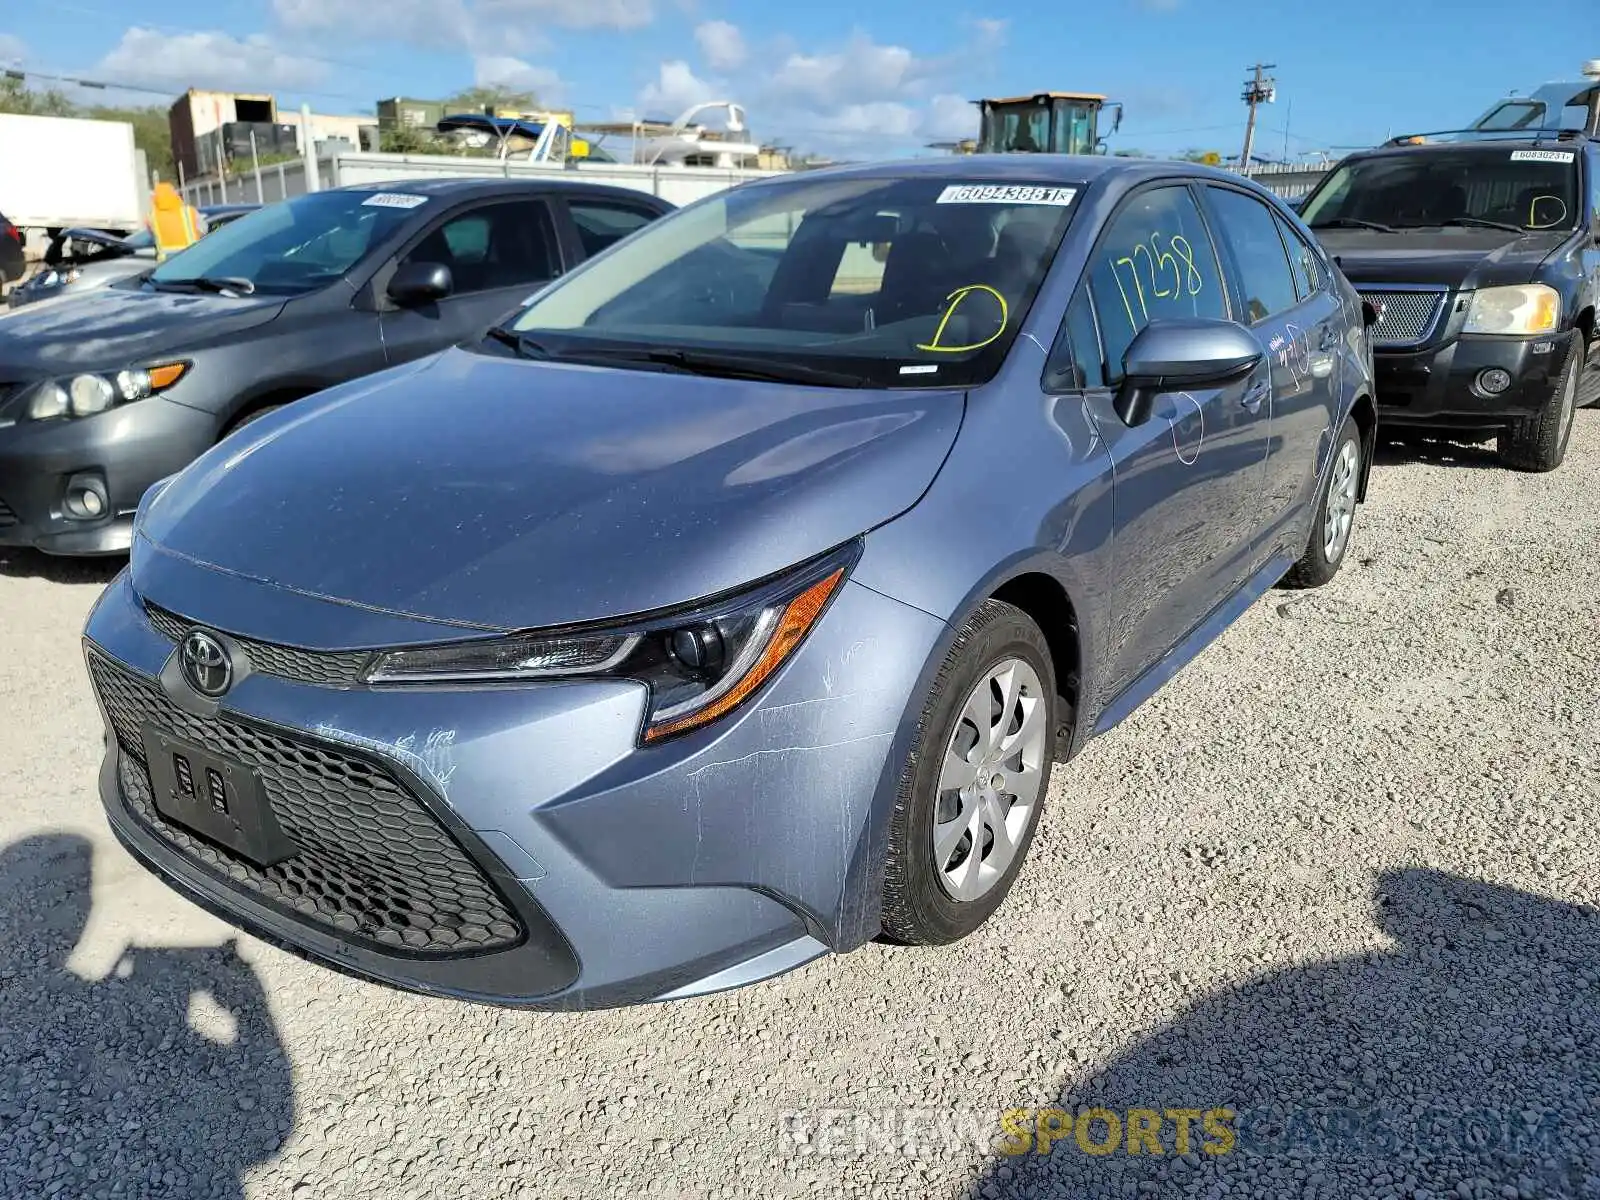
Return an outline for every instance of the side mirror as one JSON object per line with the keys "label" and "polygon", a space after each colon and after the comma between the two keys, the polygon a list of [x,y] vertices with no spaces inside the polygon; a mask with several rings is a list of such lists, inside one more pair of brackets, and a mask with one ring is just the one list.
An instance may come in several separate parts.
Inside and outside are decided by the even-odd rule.
{"label": "side mirror", "polygon": [[1161,394],[1193,388],[1220,386],[1244,378],[1265,358],[1259,342],[1243,327],[1230,321],[1189,318],[1153,321],[1135,337],[1122,358],[1124,379],[1114,402],[1117,414],[1131,428],[1150,419],[1154,399]]}
{"label": "side mirror", "polygon": [[451,294],[453,290],[453,278],[449,267],[441,264],[424,262],[409,262],[399,266],[387,285],[387,296],[400,306],[414,306],[434,302]]}
{"label": "side mirror", "polygon": [[1384,305],[1376,304],[1369,299],[1362,299],[1361,306],[1364,327],[1369,329],[1380,321],[1384,314]]}

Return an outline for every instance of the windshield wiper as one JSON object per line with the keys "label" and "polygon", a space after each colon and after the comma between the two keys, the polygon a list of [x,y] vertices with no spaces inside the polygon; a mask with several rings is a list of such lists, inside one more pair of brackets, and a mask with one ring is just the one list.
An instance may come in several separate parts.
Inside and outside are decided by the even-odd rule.
{"label": "windshield wiper", "polygon": [[493,326],[487,330],[486,336],[493,340],[510,348],[521,358],[549,358],[549,351],[540,344],[513,330],[502,326]]}
{"label": "windshield wiper", "polygon": [[1397,232],[1394,227],[1380,223],[1351,217],[1338,217],[1313,223],[1311,228],[1362,228],[1390,234]]}
{"label": "windshield wiper", "polygon": [[1439,223],[1443,226],[1456,226],[1480,228],[1489,228],[1518,233],[1528,232],[1520,226],[1510,223],[1468,216],[1463,216],[1449,219]]}
{"label": "windshield wiper", "polygon": [[157,288],[190,287],[198,290],[216,293],[231,292],[242,295],[252,295],[256,289],[252,281],[241,277],[214,277],[200,276],[178,279],[150,280]]}
{"label": "windshield wiper", "polygon": [[775,363],[767,358],[741,354],[679,349],[633,349],[606,347],[585,348],[555,356],[560,358],[623,361],[655,364],[673,370],[708,376],[856,388],[867,386],[869,382],[861,375],[795,363]]}

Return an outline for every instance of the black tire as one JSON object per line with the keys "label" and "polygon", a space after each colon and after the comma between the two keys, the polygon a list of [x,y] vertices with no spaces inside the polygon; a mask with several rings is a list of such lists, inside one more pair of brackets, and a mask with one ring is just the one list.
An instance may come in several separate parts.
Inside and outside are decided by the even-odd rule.
{"label": "black tire", "polygon": [[[1048,788],[1058,728],[1065,716],[1058,696],[1048,644],[1038,625],[1017,607],[990,599],[981,604],[963,625],[936,676],[922,712],[898,792],[889,831],[881,924],[884,939],[910,945],[948,944],[965,937],[982,925],[1004,901],[1027,855]],[[934,857],[933,834],[940,801],[939,787],[945,755],[962,721],[963,709],[993,668],[1010,659],[1018,659],[1030,666],[1040,685],[1044,742],[1039,787],[1009,863],[982,895],[970,900],[958,900],[946,889]]]}
{"label": "black tire", "polygon": [[280,409],[284,405],[272,404],[248,412],[239,418],[225,430],[223,437],[229,436],[250,424]]}
{"label": "black tire", "polygon": [[1349,525],[1342,540],[1331,555],[1328,548],[1328,515],[1331,498],[1336,486],[1341,485],[1345,477],[1341,472],[1341,463],[1347,462],[1348,447],[1353,446],[1355,458],[1353,467],[1355,484],[1358,488],[1365,447],[1359,428],[1353,418],[1347,418],[1334,443],[1327,476],[1321,484],[1307,546],[1301,558],[1286,574],[1281,582],[1282,587],[1301,589],[1323,586],[1335,577],[1348,554],[1356,510],[1354,501],[1350,500]]}
{"label": "black tire", "polygon": [[1581,332],[1575,331],[1568,336],[1565,347],[1566,359],[1559,383],[1538,415],[1520,420],[1500,433],[1497,444],[1500,461],[1508,468],[1529,472],[1549,472],[1563,463],[1573,426],[1579,385],[1585,364],[1585,347]]}

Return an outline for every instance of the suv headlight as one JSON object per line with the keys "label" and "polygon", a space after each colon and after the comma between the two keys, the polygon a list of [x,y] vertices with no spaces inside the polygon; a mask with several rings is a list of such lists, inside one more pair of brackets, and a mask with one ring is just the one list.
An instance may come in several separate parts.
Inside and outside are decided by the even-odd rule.
{"label": "suv headlight", "polygon": [[1472,334],[1534,335],[1553,332],[1558,329],[1560,317],[1560,295],[1554,289],[1545,285],[1533,284],[1485,288],[1472,293],[1462,332]]}
{"label": "suv headlight", "polygon": [[650,693],[641,741],[649,745],[706,725],[742,706],[785,663],[822,615],[859,555],[859,542],[730,598],[627,624],[579,628],[392,651],[379,656],[365,672],[365,681],[374,685],[541,680],[580,677],[628,678],[647,684]]}
{"label": "suv headlight", "polygon": [[33,388],[26,410],[29,420],[41,420],[94,415],[118,404],[140,400],[159,393],[175,384],[189,370],[188,362],[172,362],[144,368],[134,368],[112,373],[83,373],[46,381]]}

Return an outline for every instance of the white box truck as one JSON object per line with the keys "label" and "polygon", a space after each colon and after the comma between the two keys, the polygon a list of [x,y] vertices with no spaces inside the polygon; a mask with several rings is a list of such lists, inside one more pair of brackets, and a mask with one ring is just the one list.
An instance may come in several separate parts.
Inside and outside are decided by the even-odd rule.
{"label": "white box truck", "polygon": [[132,126],[126,122],[0,114],[0,212],[22,230],[37,230],[78,226],[131,232],[143,225],[149,189],[140,165],[143,156],[135,148]]}

